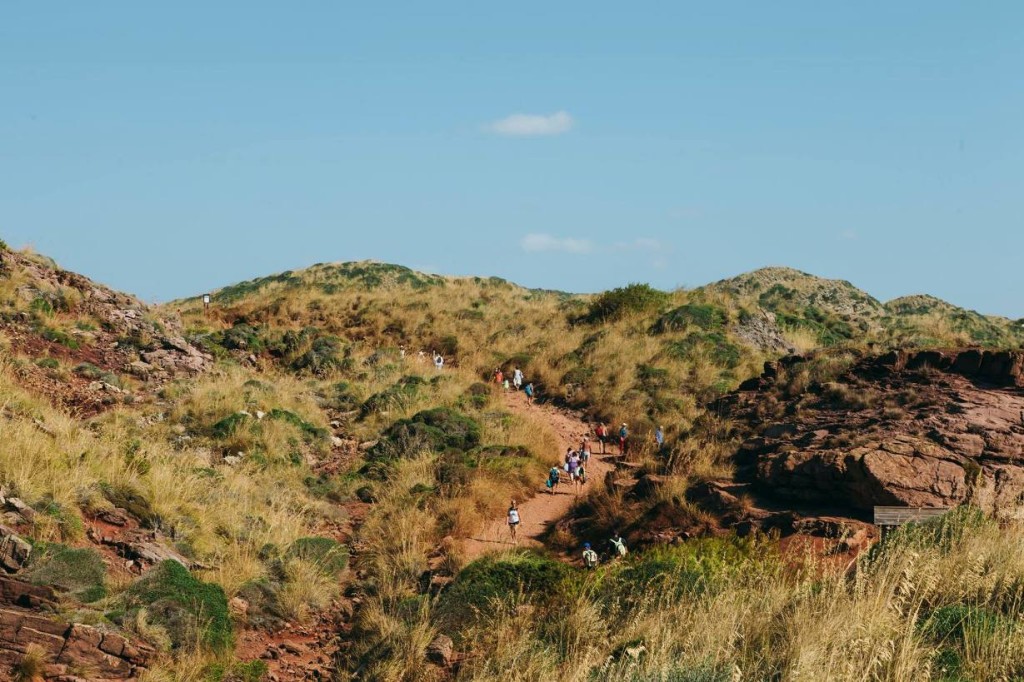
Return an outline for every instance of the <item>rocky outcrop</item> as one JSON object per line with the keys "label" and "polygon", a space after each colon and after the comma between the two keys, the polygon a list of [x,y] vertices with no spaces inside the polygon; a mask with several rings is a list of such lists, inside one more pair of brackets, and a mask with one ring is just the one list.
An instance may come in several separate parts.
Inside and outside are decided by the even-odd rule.
{"label": "rocky outcrop", "polygon": [[69,623],[56,615],[56,595],[51,589],[0,576],[0,677],[12,680],[14,668],[31,649],[40,652],[45,660],[44,678],[48,680],[101,682],[116,680],[136,680],[145,669],[155,650],[147,645],[132,641],[117,633],[86,625]]}
{"label": "rocky outcrop", "polygon": [[790,381],[809,360],[789,359],[768,365],[764,375],[721,403],[723,410],[748,428],[748,436],[734,455],[741,475],[757,491],[794,504],[842,506],[866,514],[874,505],[953,506],[968,502],[1004,516],[1024,516],[1024,379],[1024,352],[967,350],[900,352],[861,360],[835,380],[811,382],[797,392]]}
{"label": "rocky outcrop", "polygon": [[[53,375],[32,364],[19,373],[19,381],[26,386],[84,414],[92,414],[109,406],[134,399],[119,388],[119,377],[129,374],[147,382],[161,383],[173,378],[198,374],[212,365],[212,358],[185,340],[180,320],[175,316],[161,314],[134,297],[114,291],[77,274],[63,270],[47,259],[29,254],[4,251],[0,278],[18,282],[9,300],[2,301],[8,310],[0,316],[0,328],[15,352],[30,357],[55,359],[75,371]],[[72,325],[67,322],[72,316],[80,322]]]}

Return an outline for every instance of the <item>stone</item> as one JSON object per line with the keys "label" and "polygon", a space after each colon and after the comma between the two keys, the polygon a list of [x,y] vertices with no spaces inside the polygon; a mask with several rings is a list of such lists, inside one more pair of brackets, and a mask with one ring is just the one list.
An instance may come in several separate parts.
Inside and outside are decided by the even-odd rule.
{"label": "stone", "polygon": [[34,509],[17,497],[9,497],[4,503],[5,508],[15,512],[25,521],[31,523],[35,518],[37,513]]}
{"label": "stone", "polygon": [[32,545],[9,528],[5,526],[0,526],[0,568],[10,573],[18,572],[27,563],[32,551]]}
{"label": "stone", "polygon": [[431,641],[426,650],[426,656],[429,662],[442,667],[447,667],[451,665],[454,653],[454,641],[448,636],[443,634],[439,634]]}

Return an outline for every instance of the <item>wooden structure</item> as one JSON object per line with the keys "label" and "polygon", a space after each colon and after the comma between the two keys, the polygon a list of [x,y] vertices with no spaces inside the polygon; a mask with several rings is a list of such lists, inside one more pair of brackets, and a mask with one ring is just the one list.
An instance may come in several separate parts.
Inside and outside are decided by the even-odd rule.
{"label": "wooden structure", "polygon": [[916,507],[894,506],[874,506],[874,525],[884,528],[889,528],[903,525],[912,522],[919,522],[940,517],[951,509],[947,507]]}

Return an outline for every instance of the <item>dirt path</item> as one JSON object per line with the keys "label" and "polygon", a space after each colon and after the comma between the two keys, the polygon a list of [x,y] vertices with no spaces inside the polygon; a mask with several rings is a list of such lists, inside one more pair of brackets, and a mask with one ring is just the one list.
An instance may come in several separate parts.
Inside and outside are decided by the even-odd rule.
{"label": "dirt path", "polygon": [[[615,467],[599,454],[592,454],[587,475],[588,481],[578,498],[574,493],[571,484],[562,483],[553,496],[545,487],[539,486],[535,496],[519,504],[521,520],[518,547],[541,546],[540,538],[550,525],[567,514],[575,501],[596,488],[604,486],[605,475]],[[584,434],[590,430],[577,414],[545,404],[529,404],[522,393],[506,395],[506,405],[512,412],[522,414],[541,415],[552,427],[559,439],[560,444],[559,455],[563,454],[568,447],[577,448]],[[488,553],[506,550],[513,547],[506,521],[504,517],[493,521],[475,535],[463,541],[463,553],[466,560],[470,561]],[[598,445],[595,440],[591,444],[592,452],[594,445]]]}

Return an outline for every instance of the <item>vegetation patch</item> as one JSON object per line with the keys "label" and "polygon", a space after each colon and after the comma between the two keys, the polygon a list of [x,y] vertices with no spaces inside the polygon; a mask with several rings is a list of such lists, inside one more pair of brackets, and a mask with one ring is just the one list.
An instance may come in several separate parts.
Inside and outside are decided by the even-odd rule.
{"label": "vegetation patch", "polygon": [[221,651],[228,649],[233,643],[233,633],[225,592],[219,585],[203,582],[194,577],[184,566],[173,560],[167,560],[155,566],[129,587],[125,594],[126,607],[129,611],[145,608],[151,622],[164,628],[175,648],[197,642],[214,650]]}
{"label": "vegetation patch", "polygon": [[100,554],[91,548],[74,548],[59,544],[49,544],[37,549],[37,553],[29,569],[25,574],[25,578],[33,584],[52,586],[71,595],[84,603],[94,602],[106,596],[106,567]]}
{"label": "vegetation patch", "polygon": [[591,303],[583,320],[591,323],[616,321],[628,315],[635,315],[647,313],[658,310],[668,302],[670,296],[665,292],[656,289],[647,284],[634,283],[623,287],[611,290],[600,295]]}

